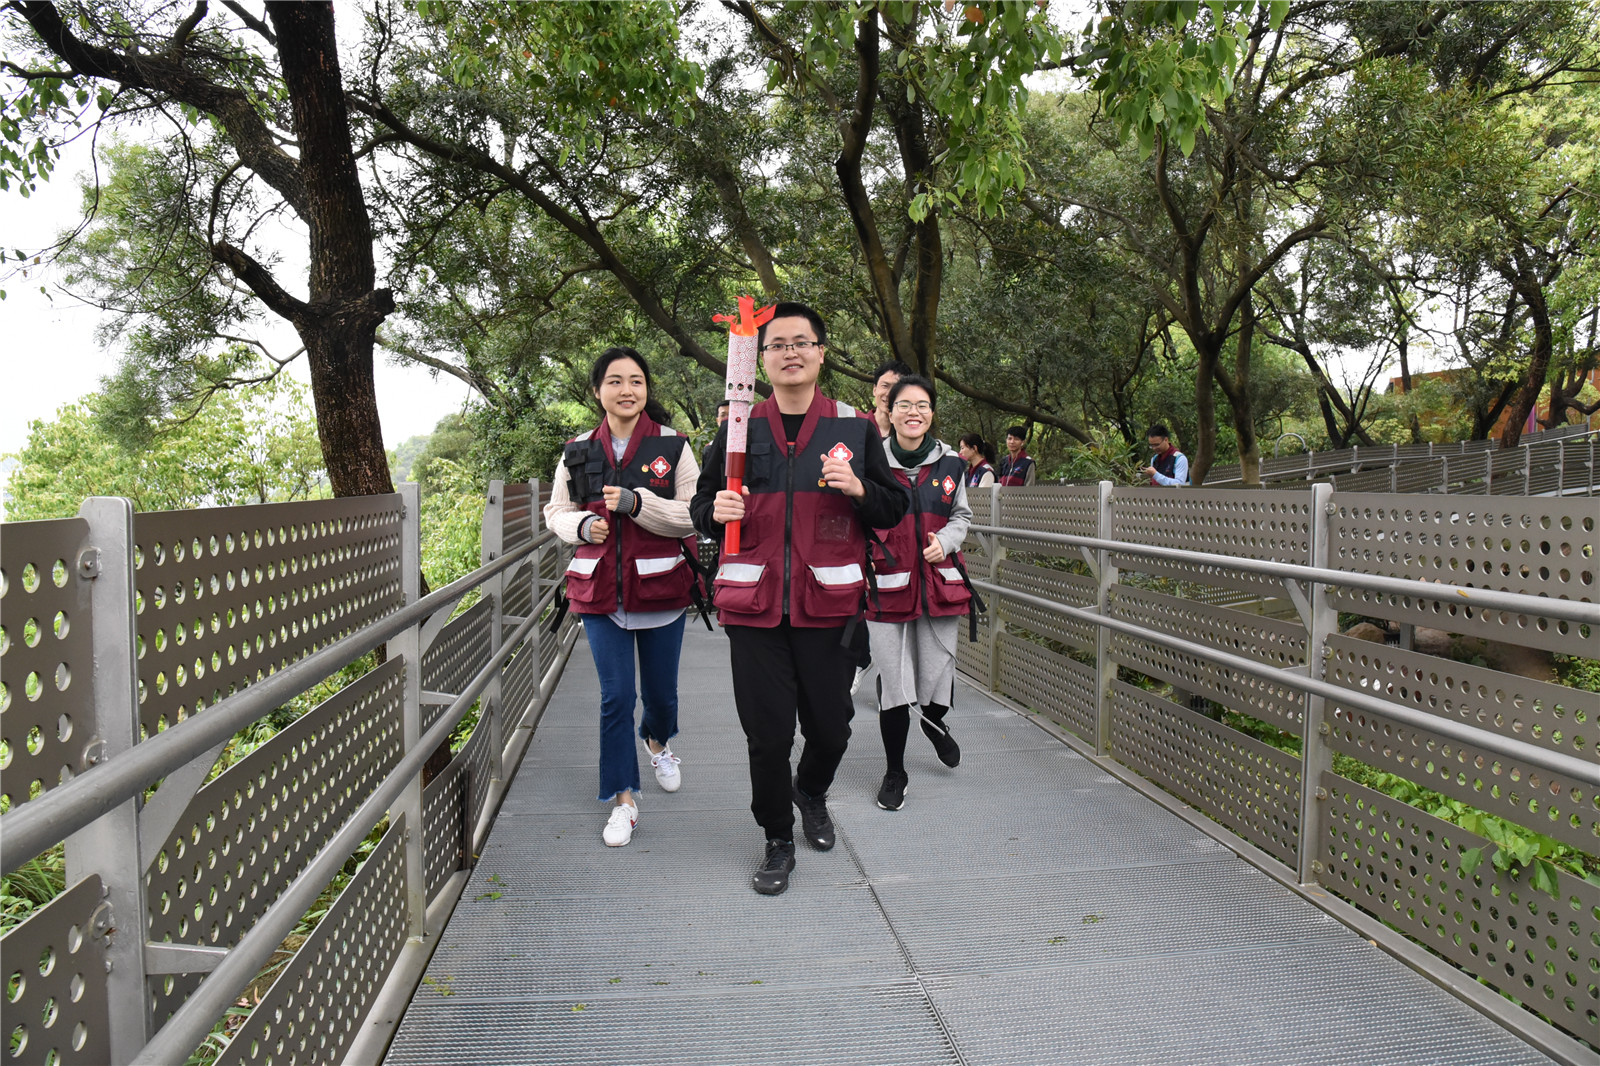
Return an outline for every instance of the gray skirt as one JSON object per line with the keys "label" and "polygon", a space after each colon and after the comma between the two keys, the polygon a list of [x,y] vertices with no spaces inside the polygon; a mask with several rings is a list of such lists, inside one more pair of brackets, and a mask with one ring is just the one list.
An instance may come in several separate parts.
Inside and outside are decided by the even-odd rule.
{"label": "gray skirt", "polygon": [[948,707],[953,703],[956,645],[960,616],[929,618],[924,616],[907,623],[867,622],[873,663],[879,672],[882,684],[881,709],[914,704],[925,706],[936,703]]}

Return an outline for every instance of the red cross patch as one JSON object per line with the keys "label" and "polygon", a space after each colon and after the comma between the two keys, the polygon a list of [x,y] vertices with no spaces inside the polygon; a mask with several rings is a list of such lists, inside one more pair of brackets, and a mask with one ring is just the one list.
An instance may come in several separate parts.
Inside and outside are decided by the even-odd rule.
{"label": "red cross patch", "polygon": [[948,474],[943,480],[941,486],[944,494],[949,495],[953,494],[955,487],[955,482]]}
{"label": "red cross patch", "polygon": [[850,461],[853,457],[853,453],[843,442],[839,442],[825,454],[831,458],[846,462]]}
{"label": "red cross patch", "polygon": [[657,478],[664,478],[671,471],[672,467],[669,461],[663,456],[658,456],[650,465],[650,469]]}

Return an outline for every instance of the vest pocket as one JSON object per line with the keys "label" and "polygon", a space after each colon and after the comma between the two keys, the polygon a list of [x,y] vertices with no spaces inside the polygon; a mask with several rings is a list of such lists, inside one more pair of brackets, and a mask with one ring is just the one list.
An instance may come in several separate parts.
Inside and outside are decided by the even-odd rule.
{"label": "vest pocket", "polygon": [[878,592],[878,609],[885,614],[897,614],[916,609],[916,596],[912,581],[912,571],[894,571],[892,572],[879,572],[874,576]]}
{"label": "vest pocket", "polygon": [[961,572],[949,559],[942,563],[931,567],[933,575],[929,585],[929,603],[931,608],[965,608],[971,599],[971,593],[963,581]]}
{"label": "vest pocket", "polygon": [[738,614],[759,614],[768,609],[772,604],[774,577],[766,564],[736,562],[725,562],[720,566],[713,583],[713,603],[716,608]]}
{"label": "vest pocket", "polygon": [[804,567],[790,590],[796,601],[792,605],[791,616],[819,621],[828,620],[844,621],[856,615],[866,586],[865,574],[861,562],[852,562],[843,565],[823,566],[809,565]]}
{"label": "vest pocket", "polygon": [[681,552],[672,556],[635,559],[635,569],[638,580],[638,597],[641,603],[652,604],[661,604],[663,608],[682,605],[688,601],[690,587],[693,576]]}
{"label": "vest pocket", "polygon": [[597,555],[588,557],[574,555],[565,572],[567,596],[573,607],[581,613],[596,613],[585,608],[604,608],[608,613],[615,601],[615,589],[611,582],[597,578],[601,557]]}

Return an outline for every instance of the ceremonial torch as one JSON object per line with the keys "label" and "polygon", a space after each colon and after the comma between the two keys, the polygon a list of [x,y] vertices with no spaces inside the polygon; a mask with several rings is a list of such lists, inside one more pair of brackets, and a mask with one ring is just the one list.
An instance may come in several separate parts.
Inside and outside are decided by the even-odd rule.
{"label": "ceremonial torch", "polygon": [[[756,311],[753,297],[741,296],[738,300],[739,316],[715,315],[713,321],[728,324],[729,328],[725,399],[730,403],[727,423],[725,472],[728,490],[739,493],[743,485],[747,448],[749,410],[754,400],[758,349],[757,335],[759,327],[771,319],[775,308],[771,305]],[[731,556],[740,552],[740,523],[736,521],[726,524],[724,535],[724,551]]]}

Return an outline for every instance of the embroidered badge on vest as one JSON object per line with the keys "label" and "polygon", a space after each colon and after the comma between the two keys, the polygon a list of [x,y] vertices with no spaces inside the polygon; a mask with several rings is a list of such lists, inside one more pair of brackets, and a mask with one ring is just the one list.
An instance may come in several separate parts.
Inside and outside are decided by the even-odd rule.
{"label": "embroidered badge on vest", "polygon": [[671,471],[672,467],[671,463],[663,456],[658,456],[650,465],[650,469],[658,479],[663,478]]}
{"label": "embroidered badge on vest", "polygon": [[839,442],[831,449],[826,454],[828,457],[845,462],[849,462],[853,457],[853,453],[843,442]]}
{"label": "embroidered badge on vest", "polygon": [[953,494],[956,486],[953,478],[947,475],[943,480],[941,485],[944,495],[949,496]]}

